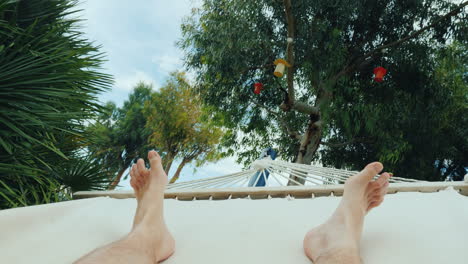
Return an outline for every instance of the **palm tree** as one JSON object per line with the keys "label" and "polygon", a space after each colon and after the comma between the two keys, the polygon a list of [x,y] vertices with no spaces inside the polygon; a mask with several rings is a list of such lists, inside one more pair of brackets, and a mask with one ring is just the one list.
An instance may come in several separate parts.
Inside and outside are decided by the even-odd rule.
{"label": "palm tree", "polygon": [[[34,0],[22,1],[16,0],[0,1],[0,198],[0,208],[3,208],[57,201],[64,198],[61,192],[64,183],[60,177],[55,177],[53,172],[61,170],[61,164],[72,157],[78,158],[82,140],[83,123],[102,109],[97,102],[97,95],[108,88],[112,82],[112,77],[98,71],[103,61],[103,54],[99,52],[99,48],[85,39],[77,27],[78,19],[72,18],[79,11],[75,7],[78,2],[63,0],[48,1]],[[94,185],[102,184],[99,180]]]}

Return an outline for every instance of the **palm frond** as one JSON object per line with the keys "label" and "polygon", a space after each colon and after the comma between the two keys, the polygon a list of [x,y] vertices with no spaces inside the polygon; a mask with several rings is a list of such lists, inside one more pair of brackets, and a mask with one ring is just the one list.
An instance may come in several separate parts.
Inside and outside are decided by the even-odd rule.
{"label": "palm frond", "polygon": [[37,0],[11,0],[0,2],[0,182],[1,208],[55,201],[64,198],[60,181],[50,175],[50,171],[56,171],[58,165],[76,155],[82,135],[84,121],[91,118],[102,109],[97,100],[98,94],[108,89],[113,81],[110,75],[99,71],[105,55],[99,52],[99,47],[86,40],[77,26],[79,19],[71,18],[78,11],[75,7],[78,1],[60,0],[49,1]]}

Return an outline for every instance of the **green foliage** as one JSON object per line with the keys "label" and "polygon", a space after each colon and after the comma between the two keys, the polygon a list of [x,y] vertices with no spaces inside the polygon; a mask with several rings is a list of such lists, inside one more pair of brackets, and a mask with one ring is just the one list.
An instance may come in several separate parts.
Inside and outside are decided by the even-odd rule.
{"label": "green foliage", "polygon": [[56,180],[68,188],[70,193],[73,193],[78,191],[99,190],[105,190],[111,182],[107,176],[101,164],[89,156],[85,157],[72,158],[64,162],[53,171],[51,173]]}
{"label": "green foliage", "polygon": [[[361,0],[355,1],[296,0],[291,2],[295,28],[294,48],[295,66],[294,77],[296,100],[319,107],[322,125],[322,144],[318,157],[325,165],[359,169],[367,162],[380,160],[398,176],[439,180],[445,177],[434,170],[434,162],[447,160],[457,168],[467,165],[466,154],[466,125],[462,124],[466,111],[466,44],[467,14],[464,10],[457,16],[446,19],[411,39],[371,54],[363,60],[363,56],[383,45],[399,41],[426,25],[430,24],[456,7],[452,2],[444,0],[390,1]],[[283,1],[205,0],[201,9],[195,9],[182,26],[183,38],[179,44],[186,52],[185,60],[190,69],[197,73],[197,87],[204,101],[222,114],[230,130],[223,141],[232,153],[237,150],[239,158],[247,164],[257,157],[259,149],[269,145],[278,148],[283,159],[293,160],[298,152],[299,142],[281,127],[281,119],[293,130],[301,134],[307,129],[309,116],[294,111],[284,112],[277,107],[286,99],[280,87],[286,88],[286,79],[274,79],[272,62],[277,58],[286,58],[287,21]],[[389,71],[382,84],[372,81],[372,69],[377,66],[384,66]],[[265,89],[260,95],[253,95],[251,85],[255,82],[263,82]],[[454,46],[457,41],[461,46],[457,53]],[[454,136],[449,141],[447,135]]]}
{"label": "green foliage", "polygon": [[[422,56],[393,56],[393,63],[388,63],[392,76],[385,83],[369,86],[363,95],[343,89],[340,93],[342,100],[337,102],[342,111],[329,114],[334,126],[342,130],[334,129],[329,137],[329,142],[345,142],[354,137],[360,140],[336,147],[323,149],[321,153],[325,164],[357,169],[372,160],[380,160],[386,165],[387,169],[399,175],[426,180],[443,180],[453,173],[459,180],[465,173],[463,167],[468,165],[468,132],[463,124],[468,114],[467,101],[468,90],[466,73],[468,69],[466,62],[468,58],[465,45],[455,44],[433,51],[420,46],[415,46],[414,54],[420,51]],[[449,168],[435,166],[435,163],[444,162],[450,164]],[[349,119],[343,118],[342,112],[348,113]],[[343,83],[343,86],[354,87],[349,83]],[[435,56],[422,55],[426,52]],[[351,119],[353,123],[347,123]]]}
{"label": "green foliage", "polygon": [[10,208],[41,204],[46,203],[56,202],[69,199],[65,189],[61,189],[59,184],[55,181],[46,177],[33,177],[29,178],[17,178],[14,185],[0,179],[0,186],[1,190],[0,195],[4,201],[2,201],[2,208]]}
{"label": "green foliage", "polygon": [[87,131],[89,143],[87,144],[87,148],[92,157],[96,159],[99,164],[107,170],[106,174],[109,180],[114,181],[110,187],[112,189],[116,187],[126,169],[130,167],[139,157],[146,158],[145,154],[149,149],[148,141],[149,131],[145,129],[146,119],[143,109],[145,102],[149,100],[152,90],[152,85],[139,82],[121,108],[117,108],[114,103],[107,103],[106,108],[107,110],[98,116],[94,123],[88,126]]}
{"label": "green foliage", "polygon": [[204,110],[200,99],[193,93],[193,89],[187,82],[183,73],[173,73],[168,80],[166,85],[157,91],[153,91],[152,86],[142,82],[138,83],[121,108],[116,107],[115,103],[108,103],[105,111],[100,114],[94,122],[87,127],[87,149],[91,155],[102,168],[106,168],[106,174],[108,179],[113,181],[109,188],[113,189],[117,186],[126,170],[140,158],[146,159],[146,153],[153,148],[157,149],[162,156],[167,172],[174,160],[179,159],[183,161],[182,167],[193,160],[196,161],[196,166],[201,166],[204,162],[218,160],[220,156],[216,148],[222,133],[218,126],[220,121],[212,118],[207,110]]}
{"label": "green foliage", "polygon": [[145,105],[144,111],[147,118],[146,128],[151,132],[149,143],[161,152],[166,172],[168,173],[172,164],[173,160],[177,159],[183,160],[171,182],[176,181],[181,170],[185,164],[195,161],[196,166],[200,166],[206,162],[218,160],[221,156],[217,148],[217,146],[223,133],[219,126],[222,125],[221,120],[210,112],[210,108],[204,108],[200,99],[188,82],[185,78],[184,73],[172,73],[164,87],[152,94],[151,98]]}
{"label": "green foliage", "polygon": [[102,62],[102,55],[95,46],[83,38],[82,34],[76,27],[78,20],[70,18],[77,1],[58,0],[54,1],[13,1],[0,2],[0,160],[0,194],[4,199],[0,200],[0,208],[57,201],[64,197],[59,194],[61,183],[50,176],[50,171],[54,171],[61,162],[74,155],[81,143],[82,123],[100,109],[96,99],[97,94],[106,89],[112,81],[111,76],[96,71]]}
{"label": "green foliage", "polygon": [[182,74],[173,74],[168,80],[165,86],[158,91],[153,93],[150,101],[147,102],[144,110],[148,120],[146,124],[148,130],[152,131],[150,138],[150,142],[155,145],[157,149],[161,150],[162,156],[166,163],[170,162],[178,154],[189,139],[189,134],[190,128],[194,125],[196,117],[200,114],[199,109],[192,102],[190,86],[186,81]]}

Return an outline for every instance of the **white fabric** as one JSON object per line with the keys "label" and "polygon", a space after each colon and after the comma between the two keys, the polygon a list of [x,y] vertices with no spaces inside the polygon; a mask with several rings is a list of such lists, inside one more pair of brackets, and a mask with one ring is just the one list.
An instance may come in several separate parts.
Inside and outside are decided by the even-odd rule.
{"label": "white fabric", "polygon": [[[176,240],[176,253],[164,264],[181,263],[224,263],[292,263],[303,264],[310,263],[303,253],[302,240],[307,230],[323,222],[332,212],[339,202],[340,197],[324,197],[312,199],[233,200],[215,201],[187,201],[165,200],[165,211],[167,223]],[[119,200],[108,198],[95,198],[61,203],[0,211],[0,263],[32,263],[57,264],[70,263],[92,249],[122,237],[130,228],[136,204],[134,199]],[[468,199],[451,190],[437,193],[400,193],[388,196],[382,206],[374,210],[367,216],[362,241],[362,256],[365,263],[426,263],[468,263]]]}

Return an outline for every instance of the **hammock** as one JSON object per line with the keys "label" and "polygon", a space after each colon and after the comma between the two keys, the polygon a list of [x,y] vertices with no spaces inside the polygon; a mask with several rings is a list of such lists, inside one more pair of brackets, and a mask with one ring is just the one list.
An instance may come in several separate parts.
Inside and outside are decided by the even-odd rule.
{"label": "hammock", "polygon": [[[286,197],[307,198],[313,198],[319,196],[340,196],[343,192],[344,182],[351,176],[359,172],[310,165],[290,163],[284,161],[265,158],[254,162],[248,170],[223,176],[207,178],[171,184],[166,188],[165,197],[180,200],[212,200],[238,198],[245,198],[258,199]],[[390,180],[388,193],[405,192],[436,192],[451,187],[464,195],[468,195],[468,180],[464,182],[431,182],[402,178],[393,176]],[[78,192],[74,194],[74,199],[97,197],[128,198],[135,198],[132,190],[126,191],[94,191]],[[296,180],[290,178],[294,175]]]}
{"label": "hammock", "polygon": [[[176,253],[164,264],[181,263],[273,263],[286,263],[311,264],[302,252],[302,240],[305,233],[311,228],[324,222],[337,206],[340,198],[336,197],[342,193],[342,182],[355,172],[350,172],[314,166],[291,164],[281,161],[263,160],[250,170],[236,174],[169,185],[166,194],[165,212],[166,221],[176,240]],[[468,182],[426,182],[395,178],[390,185],[390,191],[398,193],[387,196],[385,202],[367,215],[361,246],[361,252],[364,263],[466,263],[468,256],[468,199],[459,193],[467,194]],[[32,263],[57,264],[70,263],[95,248],[120,238],[130,230],[136,206],[136,199],[114,199],[107,197],[97,197],[66,202],[0,211],[0,263]],[[74,194],[75,199],[93,196],[110,196],[120,198],[131,197],[133,193],[125,191],[110,192],[82,192]],[[285,186],[292,172],[306,179],[304,186]],[[264,187],[248,187],[253,177],[256,182],[258,177],[264,177]],[[196,200],[190,202],[178,200]]]}

